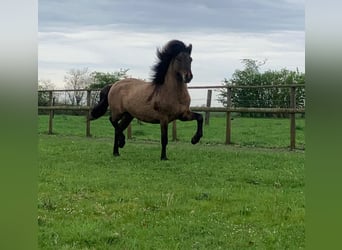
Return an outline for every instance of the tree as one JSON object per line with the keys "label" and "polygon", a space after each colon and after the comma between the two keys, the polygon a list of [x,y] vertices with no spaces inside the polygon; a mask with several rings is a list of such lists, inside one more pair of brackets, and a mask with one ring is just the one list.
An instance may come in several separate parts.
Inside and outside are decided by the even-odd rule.
{"label": "tree", "polygon": [[[224,79],[224,84],[227,86],[258,86],[267,85],[298,84],[305,84],[305,74],[298,71],[290,71],[286,69],[283,69],[279,71],[275,71],[269,70],[262,73],[260,71],[260,67],[265,64],[265,61],[261,62],[250,59],[241,60],[244,65],[244,70],[236,70],[233,74],[231,80]],[[290,101],[290,90],[287,88],[234,88],[232,91],[232,105],[239,107],[273,108],[278,107],[289,107]],[[305,103],[305,88],[296,88],[296,107],[304,107]],[[227,105],[227,91],[225,87],[220,92],[218,100],[225,106]],[[262,114],[254,113],[248,114],[244,113],[243,116],[272,116],[272,114]],[[280,116],[285,116],[285,114],[280,114]]]}
{"label": "tree", "polygon": [[127,73],[129,69],[120,69],[119,71],[113,72],[112,73],[108,72],[107,73],[95,71],[91,73],[92,81],[92,82],[89,87],[89,89],[100,89],[109,84],[112,84],[122,79],[127,77]]}
{"label": "tree", "polygon": [[45,91],[48,90],[52,90],[56,87],[55,86],[49,79],[45,79],[43,80],[39,80],[38,83],[38,90],[40,90],[38,93],[38,106],[45,106],[49,105],[49,93]]}
{"label": "tree", "polygon": [[[262,63],[255,60],[249,59],[243,59],[242,62],[245,66],[243,70],[235,70],[232,76],[231,80],[224,78],[224,83],[227,87],[230,83],[231,86],[248,86],[259,85],[260,81],[260,74],[259,69],[261,65],[265,63],[265,62]],[[257,91],[246,91],[246,89],[233,89],[232,94],[232,103],[236,106],[247,107],[251,107],[256,104],[251,104],[251,100],[255,100],[258,95]],[[218,100],[225,106],[227,106],[227,93],[226,89],[221,89]],[[258,89],[253,89],[256,90]]]}
{"label": "tree", "polygon": [[84,88],[85,90],[91,83],[91,76],[88,70],[88,68],[85,68],[81,69],[70,69],[67,73],[64,78],[65,84],[65,89],[71,89],[76,91],[71,91],[67,93],[72,105],[80,105],[81,102],[85,94]]}
{"label": "tree", "polygon": [[[120,69],[119,71],[113,72],[112,73],[108,72],[107,73],[95,71],[91,73],[92,81],[93,82],[89,85],[88,89],[95,90],[101,89],[107,85],[112,84],[127,77],[127,75],[128,69]],[[99,97],[99,91],[92,91],[91,98],[91,106],[92,106],[98,101]]]}

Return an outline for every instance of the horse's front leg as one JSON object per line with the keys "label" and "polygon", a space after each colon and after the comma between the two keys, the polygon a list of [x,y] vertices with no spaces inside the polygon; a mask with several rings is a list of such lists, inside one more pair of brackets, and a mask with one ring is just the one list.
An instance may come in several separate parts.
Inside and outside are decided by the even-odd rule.
{"label": "horse's front leg", "polygon": [[196,120],[197,122],[197,130],[194,136],[192,137],[191,142],[193,144],[195,144],[199,142],[201,137],[203,136],[203,117],[201,114],[194,112],[188,111],[190,112],[186,112],[179,117],[179,120],[183,121],[187,121]]}
{"label": "horse's front leg", "polygon": [[113,129],[115,130],[114,135],[114,139],[113,154],[115,156],[120,156],[119,151],[119,139],[121,134],[122,133],[118,131],[118,128]]}
{"label": "horse's front leg", "polygon": [[118,123],[118,119],[113,119],[111,116],[109,119],[114,128],[114,138],[113,155],[116,156],[120,156],[119,151],[119,144],[120,132]]}
{"label": "horse's front leg", "polygon": [[162,147],[161,154],[161,160],[168,160],[167,156],[166,155],[166,147],[168,143],[168,122],[166,121],[162,121],[160,122],[161,132],[161,143]]}

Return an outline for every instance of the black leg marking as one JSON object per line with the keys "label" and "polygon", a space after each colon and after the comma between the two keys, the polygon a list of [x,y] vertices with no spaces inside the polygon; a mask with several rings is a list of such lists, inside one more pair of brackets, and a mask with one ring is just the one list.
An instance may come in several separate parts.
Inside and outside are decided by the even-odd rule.
{"label": "black leg marking", "polygon": [[118,137],[118,146],[121,148],[123,148],[125,144],[125,136],[123,132],[128,126],[133,119],[133,115],[132,117],[129,113],[125,113],[118,126],[121,132]]}
{"label": "black leg marking", "polygon": [[115,127],[114,140],[113,155],[116,156],[120,156],[119,151],[119,138],[118,129],[116,128]]}
{"label": "black leg marking", "polygon": [[123,148],[125,145],[125,135],[122,133],[121,132],[118,136],[118,144],[119,148]]}
{"label": "black leg marking", "polygon": [[192,144],[194,144],[198,143],[203,135],[203,116],[201,114],[197,113],[193,113],[193,116],[194,118],[197,122],[197,129],[196,133],[193,137],[191,141]]}
{"label": "black leg marking", "polygon": [[166,155],[166,147],[168,143],[168,123],[164,121],[160,123],[161,129],[161,143],[162,147],[161,154],[161,160],[168,160],[167,156]]}
{"label": "black leg marking", "polygon": [[179,120],[184,121],[189,121],[196,120],[197,122],[197,129],[195,134],[192,138],[190,143],[194,144],[198,143],[203,135],[203,117],[201,114],[193,112],[188,112],[190,113],[186,113],[179,117]]}
{"label": "black leg marking", "polygon": [[[119,156],[119,148],[123,148],[125,144],[125,136],[123,132],[127,127],[132,120],[134,118],[128,113],[124,113],[119,118],[114,120],[110,117],[109,119],[114,128],[114,140],[113,155],[115,156]],[[119,121],[120,119],[121,119],[120,124]]]}
{"label": "black leg marking", "polygon": [[119,138],[119,127],[118,120],[120,119],[117,119],[113,120],[111,116],[109,119],[114,128],[114,139],[113,154],[114,156],[118,156],[120,155],[119,152],[118,146],[119,142],[118,144]]}

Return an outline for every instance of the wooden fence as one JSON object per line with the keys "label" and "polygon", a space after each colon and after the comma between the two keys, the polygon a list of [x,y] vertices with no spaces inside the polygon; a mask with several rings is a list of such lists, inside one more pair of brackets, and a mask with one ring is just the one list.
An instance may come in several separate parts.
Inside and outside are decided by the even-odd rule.
{"label": "wooden fence", "polygon": [[[290,120],[290,150],[295,150],[296,134],[296,113],[305,113],[305,108],[296,108],[296,88],[305,88],[305,85],[292,84],[290,85],[275,85],[253,86],[189,86],[188,89],[207,89],[207,100],[206,107],[191,107],[191,111],[201,112],[205,112],[205,124],[209,125],[210,112],[222,112],[226,113],[226,131],[225,144],[231,144],[231,120],[233,112],[244,113],[282,113],[289,114]],[[232,107],[232,90],[236,88],[290,88],[290,108],[263,108],[241,107]],[[78,106],[54,105],[53,92],[63,92],[74,91],[76,90],[40,90],[39,92],[49,92],[49,106],[38,106],[38,110],[44,110],[49,112],[49,124],[48,133],[53,134],[53,123],[54,111],[61,110],[68,110],[85,112],[86,120],[86,129],[85,133],[87,137],[91,137],[90,128],[90,122],[88,118],[91,110],[91,92],[96,90],[89,90],[85,89],[76,91],[84,91],[87,92],[86,102],[86,106]],[[212,89],[223,89],[227,89],[227,107],[211,107],[211,103]],[[174,121],[172,131],[172,139],[176,141],[177,137],[176,121]],[[130,124],[127,130],[127,137],[132,139],[132,128]]]}

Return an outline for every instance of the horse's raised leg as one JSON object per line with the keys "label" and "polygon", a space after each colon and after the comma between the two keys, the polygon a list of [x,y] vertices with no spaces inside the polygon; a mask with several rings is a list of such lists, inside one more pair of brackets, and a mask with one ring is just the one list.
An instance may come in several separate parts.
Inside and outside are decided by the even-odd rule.
{"label": "horse's raised leg", "polygon": [[199,142],[201,137],[203,136],[203,117],[201,114],[189,111],[183,114],[179,117],[179,120],[183,121],[187,121],[196,120],[197,122],[197,130],[194,136],[192,137],[191,142],[193,144],[195,144]]}
{"label": "horse's raised leg", "polygon": [[119,151],[119,142],[120,132],[119,125],[118,123],[119,119],[115,119],[112,117],[109,118],[109,119],[114,128],[114,138],[113,155],[116,156],[120,156]]}
{"label": "horse's raised leg", "polygon": [[[127,127],[132,120],[133,118],[129,113],[125,113],[114,119],[111,116],[109,119],[112,124],[114,128],[114,138],[113,155],[115,156],[119,156],[119,148],[123,148],[125,144],[125,136],[123,133],[123,132]],[[121,119],[120,123],[119,124],[120,117]]]}
{"label": "horse's raised leg", "polygon": [[132,117],[129,113],[125,113],[120,122],[118,126],[118,127],[121,132],[118,136],[118,146],[121,148],[123,148],[125,144],[125,136],[123,132],[128,126],[133,119],[133,115]]}
{"label": "horse's raised leg", "polygon": [[161,132],[161,143],[162,147],[161,154],[161,160],[168,160],[167,156],[166,155],[166,147],[168,143],[168,122],[166,121],[162,121],[160,122]]}

